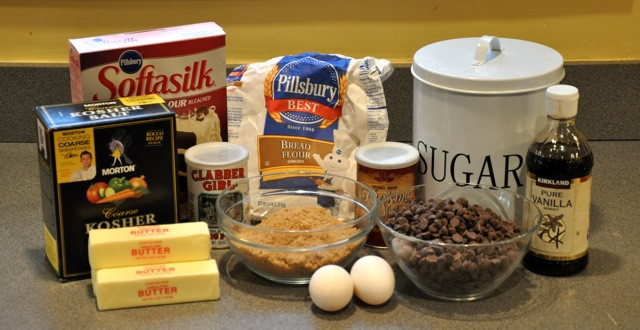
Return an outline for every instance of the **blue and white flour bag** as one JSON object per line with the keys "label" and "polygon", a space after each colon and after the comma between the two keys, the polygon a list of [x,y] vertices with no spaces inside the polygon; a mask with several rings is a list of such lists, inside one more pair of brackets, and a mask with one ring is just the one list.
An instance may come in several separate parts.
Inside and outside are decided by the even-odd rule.
{"label": "blue and white flour bag", "polygon": [[[386,140],[389,124],[383,82],[393,71],[389,61],[369,57],[357,59],[335,54],[303,53],[302,54],[278,57],[265,62],[242,65],[234,69],[227,78],[228,128],[229,142],[245,146],[249,150],[248,176],[269,175],[269,179],[261,180],[259,189],[282,189],[294,185],[312,190],[321,190],[352,194],[354,188],[346,183],[344,178],[356,179],[357,164],[354,158],[354,151],[358,146]],[[283,202],[288,205],[296,202],[288,200]]]}

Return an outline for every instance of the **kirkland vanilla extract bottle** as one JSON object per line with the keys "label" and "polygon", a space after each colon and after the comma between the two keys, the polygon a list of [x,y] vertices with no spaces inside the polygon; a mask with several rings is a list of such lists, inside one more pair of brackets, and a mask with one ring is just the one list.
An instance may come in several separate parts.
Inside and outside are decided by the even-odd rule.
{"label": "kirkland vanilla extract bottle", "polygon": [[593,165],[593,155],[586,139],[576,128],[575,123],[579,94],[577,88],[567,85],[556,85],[547,88],[547,111],[548,123],[546,128],[537,136],[527,152],[526,161],[528,172],[526,192],[527,197],[537,204],[542,212],[543,218],[541,226],[537,233],[533,236],[530,249],[523,261],[524,266],[535,273],[554,276],[568,276],[584,270],[588,262],[588,246],[591,186],[591,172]]}

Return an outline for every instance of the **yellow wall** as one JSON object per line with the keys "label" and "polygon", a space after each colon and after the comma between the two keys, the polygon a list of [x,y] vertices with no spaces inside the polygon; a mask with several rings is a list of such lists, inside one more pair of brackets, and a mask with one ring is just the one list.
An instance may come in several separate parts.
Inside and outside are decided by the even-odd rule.
{"label": "yellow wall", "polygon": [[355,57],[370,55],[391,60],[396,65],[411,64],[413,52],[423,46],[441,40],[487,34],[532,41],[547,45],[559,51],[567,62],[640,61],[640,0],[430,0],[325,0],[307,1],[285,0],[221,0],[175,1],[132,0],[124,1],[90,1],[41,0],[37,1],[0,1],[0,63],[30,63],[67,64],[67,39],[185,24],[206,21],[215,21],[224,28],[227,34],[227,56],[229,65],[262,60],[281,55],[310,51],[344,54]]}

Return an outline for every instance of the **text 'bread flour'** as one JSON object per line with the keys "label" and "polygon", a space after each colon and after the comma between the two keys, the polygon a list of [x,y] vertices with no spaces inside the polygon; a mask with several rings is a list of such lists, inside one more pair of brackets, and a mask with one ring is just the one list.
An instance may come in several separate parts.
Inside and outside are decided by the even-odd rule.
{"label": "text 'bread flour'", "polygon": [[229,141],[249,148],[248,176],[281,172],[302,171],[315,173],[311,178],[290,176],[262,182],[260,187],[265,189],[281,187],[289,180],[307,180],[310,189],[337,191],[343,189],[341,177],[356,178],[356,164],[353,153],[357,146],[386,140],[389,123],[382,82],[391,74],[392,68],[389,61],[372,58],[355,59],[339,55],[304,53],[296,55],[279,57],[264,62],[240,66],[233,70],[227,78]]}
{"label": "text 'bread flour'", "polygon": [[105,100],[138,95],[156,94],[163,98],[176,113],[178,158],[180,197],[180,218],[184,221],[188,216],[186,166],[183,153],[190,147],[199,143],[227,140],[227,112],[225,80],[226,68],[225,31],[213,22],[195,24],[151,30],[69,40],[71,85],[73,102],[84,102]]}

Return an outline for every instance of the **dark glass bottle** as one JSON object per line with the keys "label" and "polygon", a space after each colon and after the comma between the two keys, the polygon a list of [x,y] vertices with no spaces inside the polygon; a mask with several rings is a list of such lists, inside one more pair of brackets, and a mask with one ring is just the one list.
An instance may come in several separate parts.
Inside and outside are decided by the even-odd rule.
{"label": "dark glass bottle", "polygon": [[566,85],[558,85],[547,88],[547,109],[548,123],[546,129],[537,136],[527,152],[526,162],[528,173],[526,193],[541,209],[543,216],[542,226],[533,237],[530,250],[523,260],[524,267],[532,271],[543,275],[562,276],[572,275],[585,269],[588,263],[588,242],[591,176],[593,164],[593,155],[586,139],[575,126],[575,118],[577,114],[578,91],[575,87]]}

